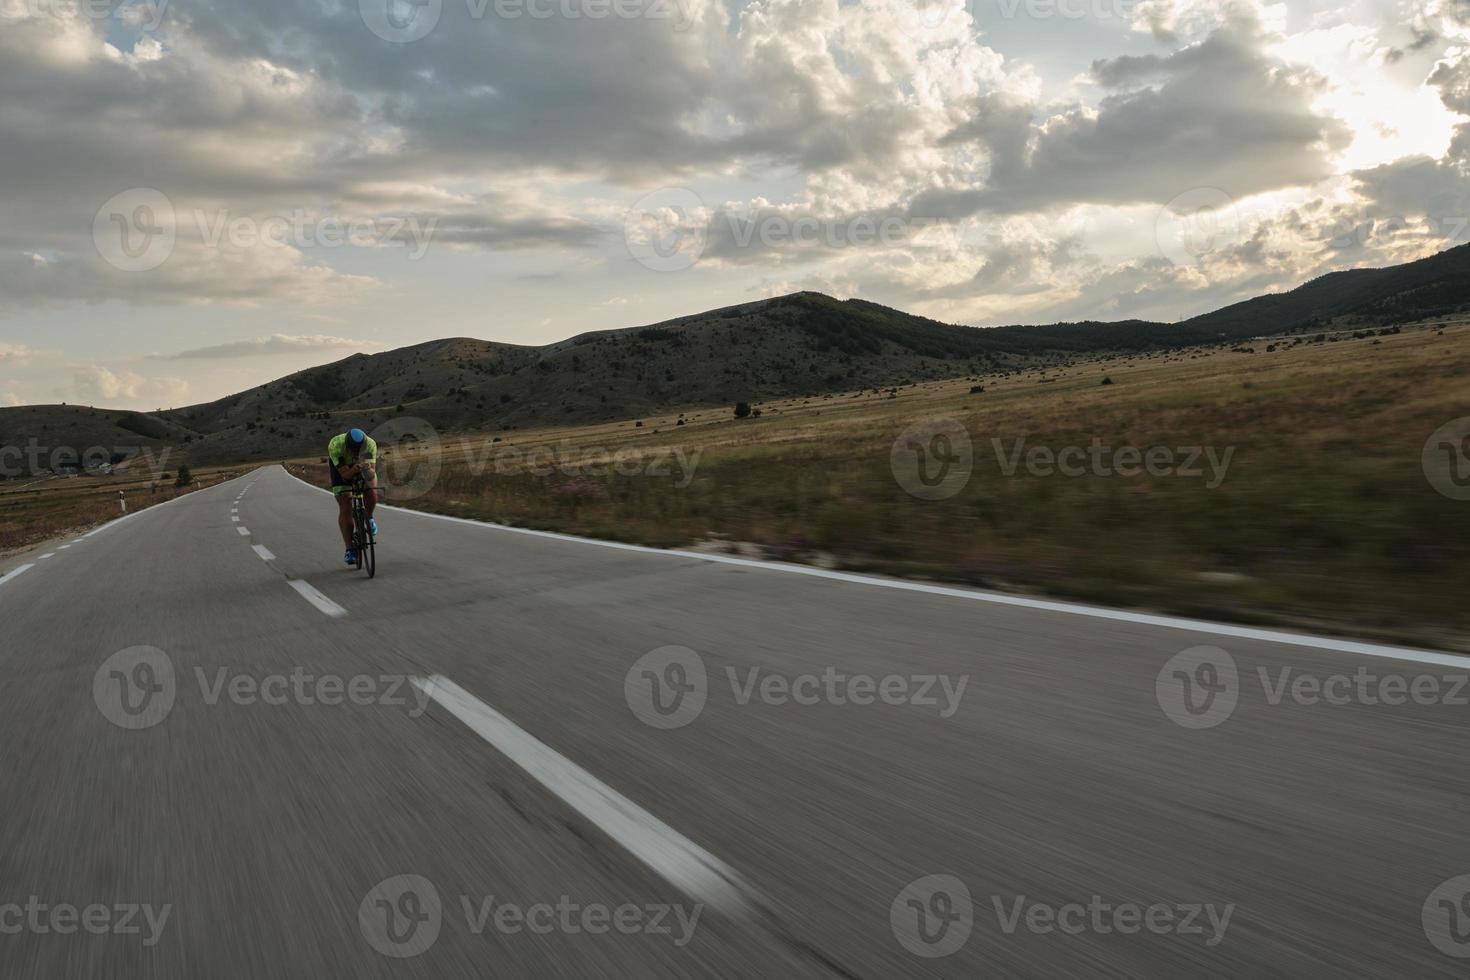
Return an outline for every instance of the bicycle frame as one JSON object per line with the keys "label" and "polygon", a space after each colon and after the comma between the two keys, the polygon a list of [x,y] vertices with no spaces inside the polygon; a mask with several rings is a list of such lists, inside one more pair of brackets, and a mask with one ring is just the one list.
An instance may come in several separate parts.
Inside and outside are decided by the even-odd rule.
{"label": "bicycle frame", "polygon": [[361,570],[365,568],[369,578],[375,577],[375,539],[371,533],[365,506],[365,492],[368,488],[360,475],[355,477],[350,491],[354,547],[357,557],[356,567]]}

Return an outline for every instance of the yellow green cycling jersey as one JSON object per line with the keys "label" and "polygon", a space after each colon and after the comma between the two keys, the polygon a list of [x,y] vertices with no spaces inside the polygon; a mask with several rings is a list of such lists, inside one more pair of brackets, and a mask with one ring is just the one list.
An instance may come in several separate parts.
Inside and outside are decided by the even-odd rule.
{"label": "yellow green cycling jersey", "polygon": [[377,456],[377,448],[375,440],[370,436],[365,437],[365,442],[355,458],[349,459],[349,455],[346,432],[331,438],[328,445],[328,458],[333,467],[365,461],[375,461]]}
{"label": "yellow green cycling jersey", "polygon": [[370,436],[365,438],[364,443],[356,457],[350,457],[347,442],[347,433],[342,433],[330,440],[328,446],[329,474],[332,491],[339,495],[350,489],[349,483],[338,471],[338,466],[367,462],[375,462],[377,455],[376,442]]}

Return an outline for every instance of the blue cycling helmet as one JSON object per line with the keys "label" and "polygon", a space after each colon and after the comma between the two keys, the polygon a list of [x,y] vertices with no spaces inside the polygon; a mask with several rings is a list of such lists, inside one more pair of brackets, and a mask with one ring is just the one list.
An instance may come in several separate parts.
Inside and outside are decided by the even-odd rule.
{"label": "blue cycling helmet", "polygon": [[366,440],[366,434],[360,428],[352,428],[347,434],[347,441],[349,445],[355,449],[361,448]]}

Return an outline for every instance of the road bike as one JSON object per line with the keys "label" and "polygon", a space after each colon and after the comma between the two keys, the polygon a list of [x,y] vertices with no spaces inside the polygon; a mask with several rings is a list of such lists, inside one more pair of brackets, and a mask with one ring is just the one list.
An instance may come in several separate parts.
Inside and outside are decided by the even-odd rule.
{"label": "road bike", "polygon": [[371,531],[367,514],[364,495],[367,488],[363,479],[360,475],[354,478],[350,491],[351,499],[353,549],[357,555],[356,568],[360,570],[365,568],[369,578],[375,577],[375,538]]}

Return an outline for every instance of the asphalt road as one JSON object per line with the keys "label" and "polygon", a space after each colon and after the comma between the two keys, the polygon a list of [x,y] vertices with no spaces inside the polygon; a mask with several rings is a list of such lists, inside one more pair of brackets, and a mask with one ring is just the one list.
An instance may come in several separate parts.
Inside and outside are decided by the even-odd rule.
{"label": "asphalt road", "polygon": [[892,978],[1466,977],[1469,966],[1470,864],[1470,690],[1459,689],[1470,661],[1038,604],[606,546],[382,510],[379,577],[342,568],[332,500],[273,466],[1,565],[0,736],[5,758],[0,822],[0,978],[389,977]]}

